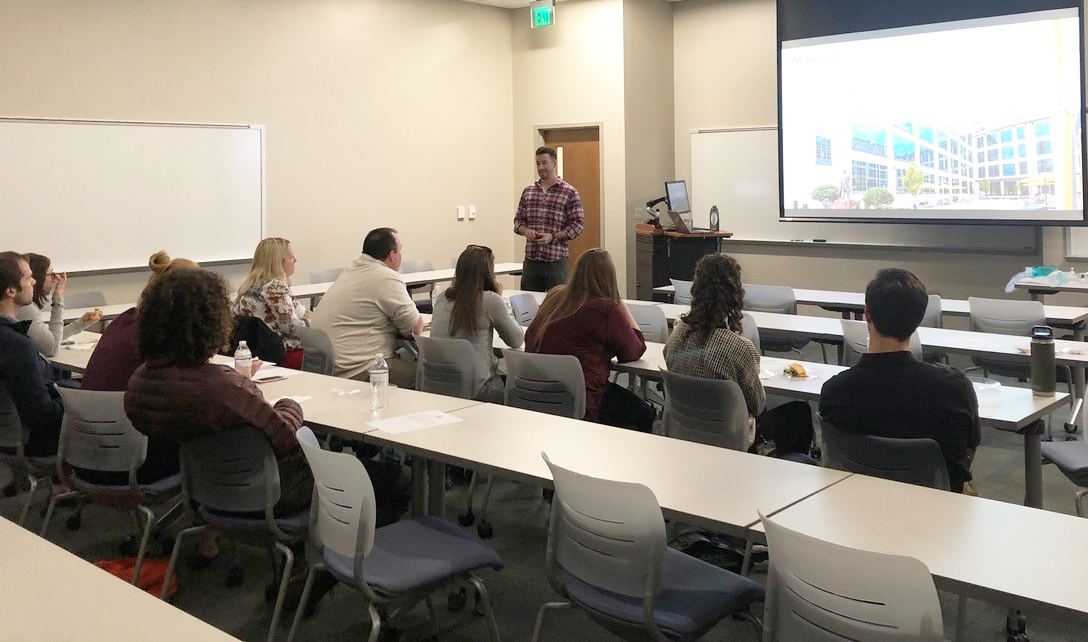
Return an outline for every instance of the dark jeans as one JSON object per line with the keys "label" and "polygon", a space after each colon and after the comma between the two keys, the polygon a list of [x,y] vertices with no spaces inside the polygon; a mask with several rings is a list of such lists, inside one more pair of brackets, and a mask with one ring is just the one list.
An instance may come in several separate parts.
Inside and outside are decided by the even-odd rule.
{"label": "dark jeans", "polygon": [[811,407],[804,401],[792,401],[763,412],[756,419],[757,428],[756,441],[752,448],[754,452],[763,441],[774,441],[775,451],[778,455],[793,453],[809,454],[814,435]]}
{"label": "dark jeans", "polygon": [[568,275],[568,258],[565,257],[557,261],[551,262],[525,259],[523,263],[523,270],[520,289],[528,291],[537,291],[546,292],[553,287],[565,283]]}
{"label": "dark jeans", "polygon": [[644,432],[648,432],[652,430],[655,413],[653,409],[649,404],[627,389],[610,382],[601,400],[598,417],[598,423],[625,428],[630,428]]}

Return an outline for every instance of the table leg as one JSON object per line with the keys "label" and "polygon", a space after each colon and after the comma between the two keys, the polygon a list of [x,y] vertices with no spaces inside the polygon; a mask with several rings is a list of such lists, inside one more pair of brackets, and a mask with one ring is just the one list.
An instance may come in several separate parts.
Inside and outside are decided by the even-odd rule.
{"label": "table leg", "polygon": [[427,514],[441,518],[445,518],[445,491],[446,467],[443,462],[436,460],[428,460],[427,465],[428,487],[428,509]]}
{"label": "table leg", "polygon": [[1025,479],[1025,495],[1024,506],[1043,509],[1042,488],[1041,430],[1033,430],[1029,429],[1024,435]]}
{"label": "table leg", "polygon": [[418,517],[428,514],[427,507],[427,478],[426,461],[419,457],[413,457],[411,463],[411,487],[412,491],[411,508],[411,516]]}

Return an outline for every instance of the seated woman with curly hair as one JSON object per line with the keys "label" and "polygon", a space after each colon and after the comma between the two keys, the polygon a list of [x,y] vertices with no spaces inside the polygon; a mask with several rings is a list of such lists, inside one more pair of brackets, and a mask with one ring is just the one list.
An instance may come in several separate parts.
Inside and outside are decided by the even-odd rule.
{"label": "seated woman with curly hair", "polygon": [[271,444],[279,466],[281,497],[274,509],[279,516],[304,510],[310,503],[313,486],[312,475],[294,435],[303,422],[302,408],[296,401],[286,398],[269,405],[254,381],[227,366],[208,362],[229,339],[233,322],[227,285],[220,276],[207,270],[183,268],[170,270],[144,291],[137,313],[137,344],[140,355],[145,361],[130,378],[125,396],[125,409],[135,428],[152,439],[163,439],[177,443],[223,430],[252,425],[263,433]]}
{"label": "seated woman with curly hair", "polygon": [[764,412],[766,393],[759,378],[760,356],[750,340],[742,336],[742,311],[744,292],[741,280],[741,268],[736,260],[726,254],[708,254],[701,258],[696,267],[692,290],[691,311],[678,319],[664,349],[665,361],[670,372],[696,377],[731,380],[737,383],[743,393],[750,418],[749,444],[766,439],[774,440],[777,454],[796,453],[807,454],[812,438],[811,411],[806,402],[794,401]]}

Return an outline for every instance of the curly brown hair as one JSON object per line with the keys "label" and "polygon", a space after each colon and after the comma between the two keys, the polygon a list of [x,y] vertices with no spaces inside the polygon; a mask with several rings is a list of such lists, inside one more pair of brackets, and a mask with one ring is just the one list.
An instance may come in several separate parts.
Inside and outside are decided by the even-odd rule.
{"label": "curly brown hair", "polygon": [[736,260],[726,254],[709,254],[702,257],[696,265],[694,280],[691,290],[692,300],[690,312],[682,316],[683,321],[700,340],[705,340],[716,328],[726,328],[738,333],[742,331],[742,312],[744,292],[741,280],[741,268]]}
{"label": "curly brown hair", "polygon": [[217,274],[203,269],[182,268],[170,270],[148,286],[142,294],[137,316],[137,346],[142,359],[162,359],[175,366],[195,366],[204,363],[228,343],[233,326],[226,282]]}

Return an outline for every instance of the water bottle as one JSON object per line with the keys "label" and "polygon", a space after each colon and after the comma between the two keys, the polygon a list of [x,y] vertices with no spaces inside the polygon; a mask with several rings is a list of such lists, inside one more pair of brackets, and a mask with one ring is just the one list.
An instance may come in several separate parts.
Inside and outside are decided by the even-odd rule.
{"label": "water bottle", "polygon": [[252,377],[252,354],[245,341],[240,341],[234,354],[235,368],[237,371],[247,377]]}
{"label": "water bottle", "polygon": [[1052,330],[1049,326],[1038,325],[1033,327],[1030,349],[1031,383],[1033,395],[1038,396],[1054,396],[1056,391],[1056,370],[1055,347]]}
{"label": "water bottle", "polygon": [[369,371],[369,375],[372,391],[372,402],[371,406],[373,411],[381,411],[388,407],[388,366],[383,354],[379,352]]}

